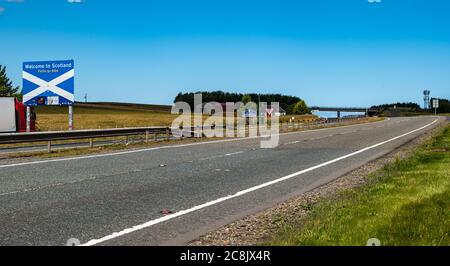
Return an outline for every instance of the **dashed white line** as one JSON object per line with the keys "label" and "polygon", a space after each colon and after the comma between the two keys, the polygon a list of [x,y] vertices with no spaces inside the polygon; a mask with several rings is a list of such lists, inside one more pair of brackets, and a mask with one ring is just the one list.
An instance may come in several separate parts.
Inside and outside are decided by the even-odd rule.
{"label": "dashed white line", "polygon": [[244,153],[244,151],[241,151],[237,152],[225,154],[225,156],[232,156],[242,154]]}
{"label": "dashed white line", "polygon": [[340,157],[329,161],[292,174],[269,182],[240,191],[233,195],[226,196],[182,211],[153,220],[147,222],[130,228],[125,229],[119,232],[116,232],[98,239],[91,240],[80,246],[92,246],[129,234],[176,218],[229,200],[255,191],[293,178],[298,176],[332,164],[354,156],[394,141],[424,129],[436,123],[439,120],[434,120],[433,122],[422,127],[401,135],[379,143]]}
{"label": "dashed white line", "polygon": [[97,177],[90,177],[92,178],[81,179],[68,182],[64,183],[57,183],[41,186],[39,187],[29,188],[21,190],[8,192],[0,194],[0,197],[13,195],[21,193],[32,192],[37,191],[43,189],[52,188],[62,186],[69,184],[75,184],[87,181],[97,180]]}
{"label": "dashed white line", "polygon": [[[242,154],[246,151],[241,151],[232,153],[218,155],[202,158],[198,159],[198,161],[204,161],[208,160],[221,158],[226,157]],[[189,161],[192,163],[195,161]]]}

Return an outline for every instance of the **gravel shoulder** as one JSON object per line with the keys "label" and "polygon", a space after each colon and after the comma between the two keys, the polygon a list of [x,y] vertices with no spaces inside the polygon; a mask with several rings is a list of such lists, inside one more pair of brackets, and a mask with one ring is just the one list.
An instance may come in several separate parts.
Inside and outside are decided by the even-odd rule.
{"label": "gravel shoulder", "polygon": [[249,246],[260,245],[269,241],[286,223],[286,221],[302,219],[308,215],[314,207],[314,204],[323,199],[330,198],[345,190],[362,186],[370,182],[368,175],[380,169],[386,165],[398,159],[405,159],[412,155],[415,148],[429,140],[436,134],[443,130],[446,124],[444,124],[425,133],[419,137],[409,142],[398,149],[361,167],[325,185],[257,214],[249,216],[222,227],[205,235],[189,244],[191,246]]}

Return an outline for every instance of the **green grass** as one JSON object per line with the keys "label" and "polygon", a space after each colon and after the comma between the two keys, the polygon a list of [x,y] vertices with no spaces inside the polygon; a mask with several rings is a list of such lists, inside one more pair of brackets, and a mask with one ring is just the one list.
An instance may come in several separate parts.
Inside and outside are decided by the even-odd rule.
{"label": "green grass", "polygon": [[282,230],[274,236],[269,245],[360,246],[366,245],[368,238],[379,238],[383,245],[394,246],[450,246],[450,126],[444,132],[416,150],[413,156],[405,160],[398,160],[379,171],[369,176],[369,184],[360,188],[345,191],[331,199],[324,199],[314,206],[310,215],[303,219],[286,223]]}

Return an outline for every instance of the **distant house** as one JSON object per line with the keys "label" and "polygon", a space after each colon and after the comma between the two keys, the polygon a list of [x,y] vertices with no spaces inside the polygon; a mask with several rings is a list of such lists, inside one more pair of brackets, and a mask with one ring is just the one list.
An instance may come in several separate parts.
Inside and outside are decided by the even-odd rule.
{"label": "distant house", "polygon": [[280,107],[279,108],[278,112],[275,113],[276,116],[283,116],[287,115],[287,112],[285,110]]}
{"label": "distant house", "polygon": [[287,112],[285,110],[278,106],[277,108],[267,108],[266,111],[266,115],[274,115],[278,117],[287,115]]}

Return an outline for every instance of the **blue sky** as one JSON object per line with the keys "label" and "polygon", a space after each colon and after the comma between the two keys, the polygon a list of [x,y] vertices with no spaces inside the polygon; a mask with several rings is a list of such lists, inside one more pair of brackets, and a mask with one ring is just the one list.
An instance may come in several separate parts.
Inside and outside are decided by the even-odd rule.
{"label": "blue sky", "polygon": [[367,0],[316,0],[312,1],[262,0],[178,0],[122,1],[86,0],[81,3],[70,3],[66,0],[0,0],[0,64],[6,65],[15,84],[21,86],[21,65],[23,61],[57,60],[74,59],[76,66],[76,98],[80,101],[86,92],[90,101],[111,101],[170,104],[179,91],[218,90],[241,92],[282,93],[302,97],[311,105],[346,106],[366,106],[390,102],[407,101],[422,103],[421,90],[430,89],[435,97],[450,98],[450,1],[438,0],[384,0],[380,3],[371,3]]}

